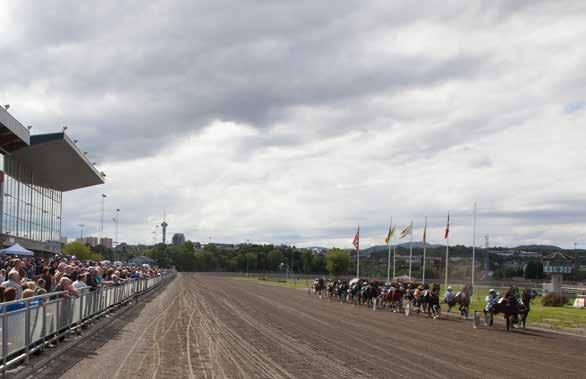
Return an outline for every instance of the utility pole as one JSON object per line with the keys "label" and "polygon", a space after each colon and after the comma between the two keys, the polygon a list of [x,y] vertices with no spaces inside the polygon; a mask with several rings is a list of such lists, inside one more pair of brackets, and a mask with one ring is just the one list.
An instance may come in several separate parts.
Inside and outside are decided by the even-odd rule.
{"label": "utility pole", "polygon": [[120,209],[116,209],[115,212],[115,216],[113,219],[115,226],[115,239],[114,244],[117,246],[119,244],[118,237],[119,217],[119,215]]}
{"label": "utility pole", "polygon": [[100,238],[103,238],[103,234],[104,216],[104,209],[105,199],[107,196],[106,194],[102,194],[101,197],[101,214],[100,233]]}
{"label": "utility pole", "polygon": [[473,234],[473,238],[472,259],[472,267],[471,276],[472,292],[472,296],[475,290],[475,260],[476,238],[476,220],[477,208],[477,204],[475,201],[474,206],[474,213]]}

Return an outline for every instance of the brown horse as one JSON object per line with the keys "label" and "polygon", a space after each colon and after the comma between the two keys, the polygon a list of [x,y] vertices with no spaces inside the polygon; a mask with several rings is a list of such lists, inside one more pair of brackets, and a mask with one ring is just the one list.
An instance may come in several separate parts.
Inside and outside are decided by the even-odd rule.
{"label": "brown horse", "polygon": [[522,305],[524,306],[524,311],[522,315],[520,321],[522,324],[523,329],[525,329],[526,325],[526,321],[529,313],[530,311],[531,303],[532,299],[536,296],[536,293],[530,288],[525,288],[523,291],[521,298]]}
{"label": "brown horse", "polygon": [[471,300],[472,292],[472,286],[466,284],[461,291],[457,292],[450,303],[448,304],[450,309],[457,304],[459,308],[460,313],[463,318],[468,318],[469,312],[469,308]]}
{"label": "brown horse", "polygon": [[526,318],[525,314],[526,312],[526,306],[522,303],[518,303],[516,299],[515,293],[517,293],[517,289],[515,287],[511,287],[505,294],[493,307],[491,312],[485,311],[485,325],[488,322],[489,327],[494,325],[494,315],[502,313],[505,319],[507,331],[511,331],[513,324],[517,324],[519,317]]}
{"label": "brown horse", "polygon": [[441,312],[440,302],[439,297],[440,286],[437,284],[433,284],[431,289],[427,289],[423,291],[421,298],[421,306],[422,304],[425,311],[427,309],[428,317],[432,317],[435,319],[439,317]]}
{"label": "brown horse", "polygon": [[314,291],[314,295],[319,295],[321,299],[323,295],[326,288],[325,283],[323,278],[316,278],[313,283],[312,288]]}

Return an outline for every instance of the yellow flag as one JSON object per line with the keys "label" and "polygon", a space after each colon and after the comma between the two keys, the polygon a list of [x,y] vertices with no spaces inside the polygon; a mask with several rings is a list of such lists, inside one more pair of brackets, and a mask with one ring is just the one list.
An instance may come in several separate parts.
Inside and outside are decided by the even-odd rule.
{"label": "yellow flag", "polygon": [[388,233],[384,241],[385,244],[388,244],[390,240],[394,237],[395,231],[395,226],[390,226]]}

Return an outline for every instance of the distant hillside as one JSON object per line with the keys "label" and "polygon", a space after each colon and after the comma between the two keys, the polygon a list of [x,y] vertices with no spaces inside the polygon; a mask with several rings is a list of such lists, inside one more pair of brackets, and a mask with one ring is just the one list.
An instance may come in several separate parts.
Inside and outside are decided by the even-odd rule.
{"label": "distant hillside", "polygon": [[530,251],[541,252],[551,252],[560,251],[565,250],[557,246],[549,245],[523,245],[515,247],[512,249],[514,250]]}
{"label": "distant hillside", "polygon": [[[383,252],[388,252],[388,245],[376,245],[365,249],[361,249],[361,253],[369,254]],[[419,242],[414,241],[412,245],[413,249],[423,249],[423,243],[418,241]],[[409,249],[411,243],[407,242],[408,243],[397,244],[396,247],[400,249]],[[444,247],[444,245],[434,244],[427,244],[427,248],[433,248]]]}

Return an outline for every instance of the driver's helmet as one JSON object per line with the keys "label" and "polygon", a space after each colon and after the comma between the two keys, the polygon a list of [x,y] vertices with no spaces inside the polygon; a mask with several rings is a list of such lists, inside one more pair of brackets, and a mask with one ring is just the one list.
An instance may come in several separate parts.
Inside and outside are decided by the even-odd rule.
{"label": "driver's helmet", "polygon": [[418,288],[419,290],[423,290],[424,288],[421,284]]}
{"label": "driver's helmet", "polygon": [[447,286],[447,291],[452,291],[452,287],[450,285],[448,288]]}
{"label": "driver's helmet", "polygon": [[494,289],[490,289],[489,292],[489,294],[496,294],[496,290]]}

